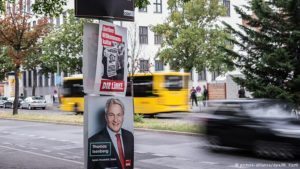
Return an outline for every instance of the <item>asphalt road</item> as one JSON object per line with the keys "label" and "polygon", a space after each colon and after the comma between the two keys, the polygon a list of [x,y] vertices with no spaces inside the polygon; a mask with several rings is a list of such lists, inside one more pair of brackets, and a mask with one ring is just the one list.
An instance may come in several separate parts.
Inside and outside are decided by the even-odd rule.
{"label": "asphalt road", "polygon": [[[62,125],[46,123],[26,122],[22,121],[0,120],[0,169],[79,169],[84,168],[83,143],[83,126]],[[206,142],[201,136],[189,135],[182,135],[158,132],[143,131],[137,130],[134,132],[135,140],[135,169],[211,169],[254,168],[300,168],[300,163],[296,161],[280,161],[280,162],[261,159],[257,158],[251,154],[239,150],[225,149],[215,152],[210,151]]]}

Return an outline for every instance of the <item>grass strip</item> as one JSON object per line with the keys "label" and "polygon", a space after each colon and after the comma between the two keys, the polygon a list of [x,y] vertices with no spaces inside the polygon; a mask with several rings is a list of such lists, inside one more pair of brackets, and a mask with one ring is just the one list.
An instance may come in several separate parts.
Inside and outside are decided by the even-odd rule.
{"label": "grass strip", "polygon": [[[152,129],[158,130],[175,131],[180,132],[197,133],[201,133],[202,129],[200,125],[187,121],[179,120],[157,119],[148,119],[144,118],[142,122],[135,122],[134,125],[135,128],[139,128]],[[47,115],[39,114],[23,114],[13,115],[10,113],[0,113],[0,119],[4,119],[21,120],[27,121],[46,122],[64,124],[79,125],[83,125],[83,116],[81,115],[55,115],[45,114]]]}
{"label": "grass strip", "polygon": [[3,119],[10,119],[17,120],[32,121],[43,122],[58,123],[65,124],[78,125],[82,125],[83,123],[83,116],[62,115],[52,115],[46,114],[48,115],[36,114],[23,114],[13,115],[10,113],[0,113],[0,118]]}
{"label": "grass strip", "polygon": [[202,132],[202,128],[200,124],[197,124],[190,121],[178,120],[157,119],[156,119],[144,119],[144,122],[135,122],[134,127],[137,128],[153,129],[171,131],[185,132],[192,133],[200,133]]}

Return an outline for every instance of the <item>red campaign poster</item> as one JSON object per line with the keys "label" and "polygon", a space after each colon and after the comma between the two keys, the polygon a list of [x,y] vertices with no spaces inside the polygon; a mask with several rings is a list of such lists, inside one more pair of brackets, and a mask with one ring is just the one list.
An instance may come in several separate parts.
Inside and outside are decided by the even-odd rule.
{"label": "red campaign poster", "polygon": [[127,29],[113,24],[113,23],[102,21],[100,21],[99,26],[99,39],[98,44],[97,65],[95,79],[95,90],[99,92],[99,94],[110,95],[114,95],[125,96],[126,92],[127,78],[128,73],[127,66]]}

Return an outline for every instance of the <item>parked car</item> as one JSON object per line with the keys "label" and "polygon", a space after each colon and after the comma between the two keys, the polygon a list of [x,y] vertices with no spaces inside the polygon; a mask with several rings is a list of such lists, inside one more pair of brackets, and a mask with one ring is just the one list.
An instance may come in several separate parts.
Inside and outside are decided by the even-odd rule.
{"label": "parked car", "polygon": [[30,109],[40,108],[45,109],[46,107],[46,101],[43,97],[39,96],[31,96],[33,97],[28,97],[24,99],[25,100],[21,102],[20,108],[26,108],[32,110]]}
{"label": "parked car", "polygon": [[1,96],[0,97],[0,107],[4,107],[4,102],[8,101],[7,100],[7,97]]}
{"label": "parked car", "polygon": [[212,148],[229,147],[239,148],[253,151],[256,154],[263,157],[268,157],[279,159],[288,159],[293,158],[300,154],[300,122],[297,110],[293,108],[290,104],[273,100],[259,100],[229,101],[219,102],[219,107],[209,116],[204,120],[205,132],[206,137]]}
{"label": "parked car", "polygon": [[[11,97],[9,98],[3,102],[3,108],[13,108],[14,99],[16,98],[13,97]],[[23,100],[21,99],[19,99],[18,106],[19,108],[20,106],[20,105]]]}

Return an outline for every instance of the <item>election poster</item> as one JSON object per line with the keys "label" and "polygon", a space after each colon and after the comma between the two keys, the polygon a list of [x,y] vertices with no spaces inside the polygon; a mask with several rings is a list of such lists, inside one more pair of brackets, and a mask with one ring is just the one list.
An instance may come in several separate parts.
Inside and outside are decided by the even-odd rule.
{"label": "election poster", "polygon": [[133,113],[133,97],[100,96],[85,96],[85,123],[84,127],[85,139],[85,167],[89,169],[103,169],[107,168],[116,169],[124,168],[129,169],[134,169],[134,156]]}
{"label": "election poster", "polygon": [[103,19],[123,20],[126,21],[134,21],[134,1],[132,0],[75,0],[75,16],[78,17],[88,18]]}
{"label": "election poster", "polygon": [[127,35],[127,29],[113,24],[109,22],[100,21],[99,26],[99,38],[98,43],[97,64],[95,76],[95,90],[99,92],[99,94],[110,95],[114,95],[125,96],[126,93],[127,79],[128,72],[127,67]]}

